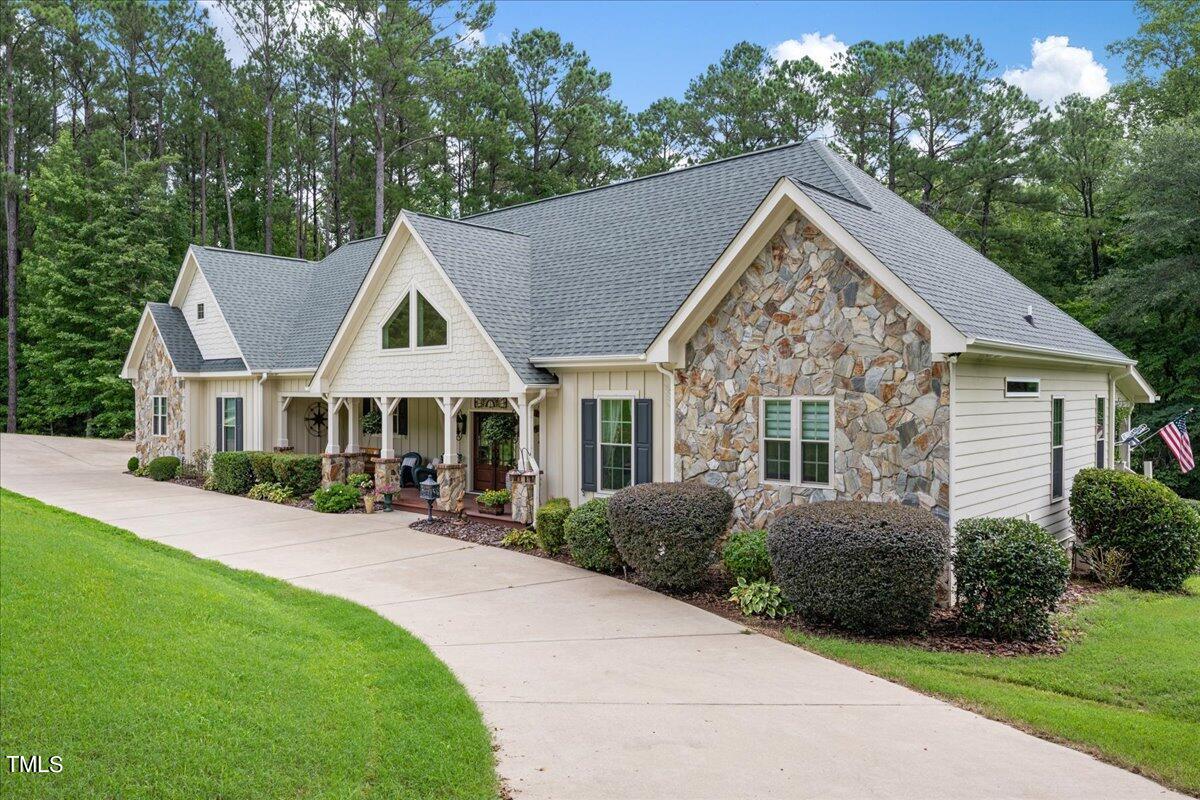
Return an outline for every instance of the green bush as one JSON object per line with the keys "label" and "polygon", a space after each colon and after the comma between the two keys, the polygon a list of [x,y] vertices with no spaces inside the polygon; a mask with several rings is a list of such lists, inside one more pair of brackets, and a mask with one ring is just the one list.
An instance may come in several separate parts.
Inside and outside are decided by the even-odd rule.
{"label": "green bush", "polygon": [[180,464],[179,477],[197,480],[204,480],[208,477],[211,454],[210,450],[204,446],[193,450],[191,459],[184,459]]}
{"label": "green bush", "polygon": [[137,471],[140,466],[140,462],[138,456],[133,456],[128,459],[127,464],[127,470],[132,473]]}
{"label": "green bush", "polygon": [[956,551],[953,559],[960,611],[965,628],[970,633],[1001,640],[1020,639],[1032,640],[1045,638],[1051,634],[1050,615],[1066,587],[1070,572],[1070,560],[1065,551],[1048,532],[1033,522],[1015,518],[981,518],[960,521],[956,527]]}
{"label": "green bush", "polygon": [[624,565],[612,539],[608,519],[608,499],[595,498],[580,505],[569,513],[564,523],[564,539],[570,555],[577,565],[586,569],[601,572],[614,572]]}
{"label": "green bush", "polygon": [[1118,549],[1130,559],[1125,574],[1128,585],[1138,589],[1162,591],[1178,591],[1200,562],[1200,517],[1170,489],[1158,482],[1140,475],[1115,470],[1083,469],[1075,475],[1070,497],[1071,515],[1076,535],[1085,548]]}
{"label": "green bush", "polygon": [[729,600],[738,605],[742,613],[747,616],[766,616],[773,619],[791,614],[791,609],[787,604],[783,596],[781,587],[767,580],[759,579],[748,583],[744,577],[739,577],[735,586],[730,589]]}
{"label": "green bush", "polygon": [[369,492],[373,487],[373,477],[365,473],[354,473],[348,476],[346,483],[351,486],[357,489],[362,493]]}
{"label": "green bush", "polygon": [[334,483],[326,488],[316,490],[312,496],[315,510],[324,513],[339,513],[344,512],[356,506],[361,496],[359,491],[355,488],[342,483]]}
{"label": "green bush", "polygon": [[767,531],[760,530],[738,531],[730,535],[722,550],[722,561],[730,576],[735,579],[744,579],[748,584],[760,580],[769,581],[771,577],[771,565],[766,543]]}
{"label": "green bush", "polygon": [[213,488],[217,491],[228,494],[243,495],[247,493],[254,484],[254,478],[249,456],[249,453],[240,451],[224,451],[213,454],[211,462],[211,472]]}
{"label": "green bush", "polygon": [[619,491],[611,499],[608,511],[613,540],[625,563],[637,570],[646,583],[655,587],[689,591],[701,582],[713,560],[716,541],[728,530],[733,510],[732,498],[721,489],[697,482],[681,483],[642,483]]}
{"label": "green bush", "polygon": [[790,604],[807,620],[832,624],[856,632],[873,634],[919,630],[926,626],[936,599],[936,585],[949,557],[949,537],[947,527],[929,512],[901,505],[853,501],[834,501],[797,506],[778,516],[769,526],[767,543],[774,574]]}
{"label": "green bush", "polygon": [[293,499],[294,496],[290,488],[278,483],[268,482],[261,482],[255,484],[248,493],[248,498],[259,500],[264,500],[275,503],[285,503]]}
{"label": "green bush", "polygon": [[548,501],[538,509],[536,517],[536,533],[540,548],[551,554],[557,553],[565,543],[564,523],[571,510],[569,501],[564,498],[556,498]]}
{"label": "green bush", "polygon": [[169,480],[175,477],[178,471],[180,464],[180,459],[173,456],[161,456],[150,461],[147,467],[147,472],[150,477],[157,481],[162,481]]}
{"label": "green bush", "polygon": [[506,534],[501,541],[501,545],[508,548],[527,550],[535,550],[538,546],[538,540],[535,532],[529,529],[511,529]]}
{"label": "green bush", "polygon": [[282,453],[273,455],[273,464],[274,480],[288,487],[298,496],[307,496],[319,489],[321,484],[322,462],[320,455],[311,455]]}
{"label": "green bush", "polygon": [[275,453],[253,451],[248,453],[253,474],[256,483],[270,483],[276,480],[273,467],[274,463]]}
{"label": "green bush", "polygon": [[482,492],[478,498],[478,504],[496,509],[501,509],[511,501],[511,492],[506,489],[495,489]]}

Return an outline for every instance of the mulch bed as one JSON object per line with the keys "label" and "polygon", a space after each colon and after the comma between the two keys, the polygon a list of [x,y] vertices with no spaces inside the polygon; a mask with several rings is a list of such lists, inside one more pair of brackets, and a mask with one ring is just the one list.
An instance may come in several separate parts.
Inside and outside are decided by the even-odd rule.
{"label": "mulch bed", "polygon": [[[867,642],[911,646],[937,652],[975,653],[994,656],[1057,655],[1063,651],[1070,636],[1056,627],[1054,638],[1039,642],[1004,642],[976,637],[963,632],[957,611],[950,609],[935,609],[929,630],[921,634],[884,637],[859,636],[827,626],[808,623],[795,616],[784,619],[745,616],[728,598],[731,582],[720,565],[713,565],[699,589],[684,593],[655,590],[725,618],[750,630],[787,642],[785,631],[796,630],[815,635],[833,636]],[[411,529],[478,544],[497,547],[510,528],[469,519],[461,521],[439,518],[431,522],[425,519],[410,524]],[[1060,605],[1060,616],[1067,616],[1078,605],[1091,602],[1091,596],[1103,588],[1093,583],[1071,581]],[[550,555],[538,549],[516,551],[569,564],[574,563],[566,553]],[[611,576],[638,585],[643,585],[634,572]]]}

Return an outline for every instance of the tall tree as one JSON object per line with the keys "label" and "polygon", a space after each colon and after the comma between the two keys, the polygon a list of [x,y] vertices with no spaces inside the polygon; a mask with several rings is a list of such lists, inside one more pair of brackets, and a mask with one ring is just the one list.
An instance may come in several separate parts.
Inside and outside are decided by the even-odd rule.
{"label": "tall tree", "polygon": [[711,158],[731,156],[761,148],[772,140],[762,83],[763,77],[771,67],[770,57],[762,46],[742,41],[725,52],[719,62],[710,66],[690,83],[684,99],[696,112],[698,124],[694,134],[698,146]]}
{"label": "tall tree", "polygon": [[907,148],[908,122],[903,111],[907,101],[904,74],[905,44],[896,41],[880,44],[864,40],[853,45],[835,58],[829,89],[832,121],[838,144],[858,167],[878,177],[892,190],[896,190],[897,164],[902,148]]}
{"label": "tall tree", "polygon": [[634,116],[633,132],[628,145],[632,169],[635,175],[646,175],[669,170],[686,164],[696,155],[692,133],[698,124],[690,106],[669,97],[664,97],[653,102],[643,111]]}
{"label": "tall tree", "polygon": [[767,145],[779,145],[802,141],[822,130],[830,122],[830,105],[828,93],[830,75],[812,59],[806,56],[797,60],[785,60],[772,63],[763,81],[761,89],[763,102],[767,110],[767,122],[771,133]]}
{"label": "tall tree", "polygon": [[1137,12],[1142,21],[1137,34],[1109,45],[1110,53],[1125,55],[1125,66],[1130,78],[1118,94],[1134,109],[1134,116],[1151,122],[1185,118],[1200,112],[1200,0],[1136,0]]}

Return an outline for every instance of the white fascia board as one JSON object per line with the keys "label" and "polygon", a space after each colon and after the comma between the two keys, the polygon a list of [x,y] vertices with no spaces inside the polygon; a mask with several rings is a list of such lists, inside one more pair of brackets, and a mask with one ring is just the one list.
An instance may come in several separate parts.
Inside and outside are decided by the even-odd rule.
{"label": "white fascia board", "polygon": [[535,358],[530,361],[536,366],[550,369],[557,368],[595,368],[646,367],[648,363],[646,354],[631,354],[627,355],[592,355],[557,357]]}
{"label": "white fascia board", "polygon": [[193,379],[220,378],[252,378],[256,374],[249,371],[222,371],[200,372],[180,372],[172,369],[172,377]]}
{"label": "white fascia board", "polygon": [[775,233],[793,211],[798,211],[873,279],[907,309],[930,330],[931,350],[936,354],[963,352],[969,340],[824,210],[798,184],[784,176],[775,185],[724,251],[647,349],[646,361],[680,364],[683,344],[732,287],[757,253]]}
{"label": "white fascia board", "polygon": [[193,276],[199,269],[199,263],[195,253],[195,245],[189,245],[172,289],[168,302],[172,307],[182,308],[182,303]]}
{"label": "white fascia board", "polygon": [[1133,365],[1127,367],[1126,372],[1116,377],[1117,387],[1126,398],[1138,403],[1155,403],[1161,398]]}
{"label": "white fascia board", "polygon": [[976,337],[968,340],[965,352],[973,354],[1003,356],[1076,363],[1081,362],[1104,365],[1133,366],[1137,361],[1123,357],[1111,357],[1041,346],[1023,344],[1014,342]]}
{"label": "white fascia board", "polygon": [[137,370],[136,365],[143,355],[151,336],[157,334],[157,327],[150,312],[148,307],[144,307],[143,311],[120,373],[121,378],[130,380],[136,377]]}

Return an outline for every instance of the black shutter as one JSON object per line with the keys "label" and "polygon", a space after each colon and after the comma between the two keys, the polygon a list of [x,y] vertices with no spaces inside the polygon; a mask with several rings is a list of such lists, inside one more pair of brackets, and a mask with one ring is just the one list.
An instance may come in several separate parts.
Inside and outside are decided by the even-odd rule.
{"label": "black shutter", "polygon": [[595,492],[597,488],[597,401],[593,399],[581,399],[581,490]]}
{"label": "black shutter", "polygon": [[408,436],[408,413],[409,411],[407,398],[401,398],[396,408],[394,423],[394,435],[401,436]]}
{"label": "black shutter", "polygon": [[652,481],[652,399],[635,399],[634,404],[634,484],[648,483]]}
{"label": "black shutter", "polygon": [[223,420],[223,398],[217,397],[216,402],[216,451],[224,451]]}
{"label": "black shutter", "polygon": [[234,398],[235,410],[236,451],[244,451],[243,428],[243,399],[240,397]]}

